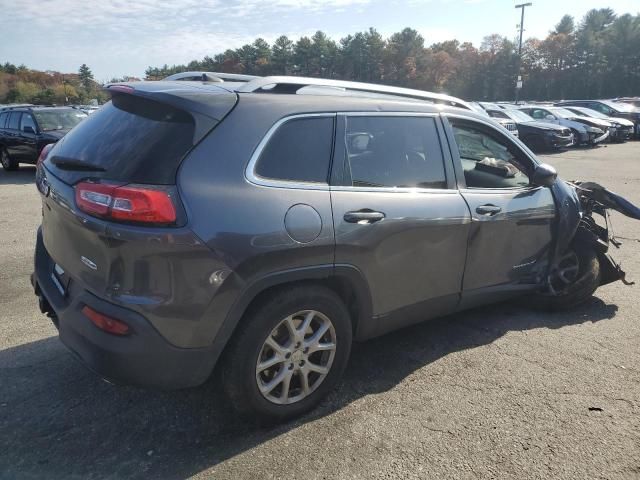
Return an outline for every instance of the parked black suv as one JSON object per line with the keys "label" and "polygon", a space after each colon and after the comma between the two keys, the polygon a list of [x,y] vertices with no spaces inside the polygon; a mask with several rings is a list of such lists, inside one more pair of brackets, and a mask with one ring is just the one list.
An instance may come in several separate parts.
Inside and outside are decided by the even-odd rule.
{"label": "parked black suv", "polygon": [[189,387],[205,382],[218,362],[225,391],[237,410],[270,420],[290,418],[314,407],[338,381],[347,364],[352,340],[364,340],[425,319],[523,294],[548,307],[570,307],[584,301],[599,285],[619,279],[622,274],[606,254],[607,229],[589,224],[596,201],[580,201],[586,194],[557,179],[553,168],[540,163],[520,141],[489,118],[473,113],[463,101],[444,95],[358,83],[288,77],[267,77],[234,83],[228,74],[224,82],[144,82],[108,86],[113,99],[60,140],[37,169],[36,182],[43,201],[42,225],[37,234],[33,283],[42,311],[50,315],[66,345],[93,370],[111,381],[163,388]]}
{"label": "parked black suv", "polygon": [[16,170],[20,163],[35,164],[42,150],[45,146],[56,142],[88,115],[71,107],[22,106],[0,108],[0,162],[5,170]]}

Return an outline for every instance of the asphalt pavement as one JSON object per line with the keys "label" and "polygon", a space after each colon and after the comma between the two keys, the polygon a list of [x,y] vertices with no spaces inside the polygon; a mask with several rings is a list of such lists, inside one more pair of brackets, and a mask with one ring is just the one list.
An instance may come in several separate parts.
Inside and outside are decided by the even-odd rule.
{"label": "asphalt pavement", "polygon": [[[50,321],[39,313],[29,282],[40,203],[33,181],[34,168],[24,166],[17,172],[0,172],[0,478],[95,479],[109,478],[324,479],[415,478],[496,479],[640,479],[640,284],[626,287],[620,282],[600,288],[587,304],[573,312],[549,314],[532,311],[515,302],[482,308],[419,325],[355,346],[346,375],[339,389],[314,412],[294,422],[269,429],[255,427],[236,418],[224,400],[214,379],[201,388],[171,393],[108,385],[84,368],[62,346]],[[640,141],[542,156],[568,180],[595,180],[640,205]],[[614,229],[624,245],[613,253],[632,279],[640,280],[640,223],[613,213]]]}

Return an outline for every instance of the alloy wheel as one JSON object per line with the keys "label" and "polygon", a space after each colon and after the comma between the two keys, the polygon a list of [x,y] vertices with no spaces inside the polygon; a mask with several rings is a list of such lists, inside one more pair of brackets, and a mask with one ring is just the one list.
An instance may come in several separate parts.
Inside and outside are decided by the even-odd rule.
{"label": "alloy wheel", "polygon": [[564,293],[570,285],[574,283],[578,276],[580,265],[579,259],[576,253],[572,250],[561,257],[558,261],[556,266],[550,273],[548,284],[549,293],[553,295],[559,295]]}
{"label": "alloy wheel", "polygon": [[304,310],[289,316],[282,320],[271,332],[264,342],[256,363],[256,380],[259,391],[268,401],[277,404],[291,404],[301,401],[315,391],[329,374],[336,353],[336,335],[334,327],[330,319],[322,313],[314,310]]}

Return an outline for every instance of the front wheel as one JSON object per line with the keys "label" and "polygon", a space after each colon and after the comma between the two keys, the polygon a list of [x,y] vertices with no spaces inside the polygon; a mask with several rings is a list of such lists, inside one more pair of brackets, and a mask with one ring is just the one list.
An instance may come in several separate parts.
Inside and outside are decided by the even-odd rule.
{"label": "front wheel", "polygon": [[222,372],[224,390],[234,408],[240,413],[264,423],[283,421],[300,415],[315,407],[329,391],[336,386],[346,366],[351,348],[352,330],[349,314],[341,299],[331,290],[318,286],[306,286],[277,292],[269,298],[258,302],[241,321],[240,329],[234,336],[223,359]]}
{"label": "front wheel", "polygon": [[6,149],[7,148],[0,148],[0,162],[2,166],[5,171],[12,171],[17,170],[19,164],[13,159],[11,159]]}
{"label": "front wheel", "polygon": [[600,265],[596,253],[593,248],[579,246],[570,248],[556,263],[555,267],[551,271],[543,292],[534,296],[533,304],[540,308],[551,310],[567,310],[577,307],[591,297],[600,284]]}

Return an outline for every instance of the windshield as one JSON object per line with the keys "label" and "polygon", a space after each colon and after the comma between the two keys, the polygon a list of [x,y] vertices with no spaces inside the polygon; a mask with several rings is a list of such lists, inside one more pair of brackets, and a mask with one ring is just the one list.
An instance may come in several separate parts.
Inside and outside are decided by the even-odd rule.
{"label": "windshield", "polygon": [[610,118],[602,113],[588,108],[580,107],[574,107],[573,109],[580,113],[590,117],[602,119],[606,119],[605,120]]}
{"label": "windshield", "polygon": [[576,114],[564,108],[550,108],[549,110],[558,116],[567,119],[567,118],[571,118],[576,116]]}
{"label": "windshield", "polygon": [[508,110],[504,110],[504,111],[512,120],[520,122],[527,122],[534,121],[534,119],[530,116],[526,114],[526,113],[519,110],[511,109],[506,109]]}
{"label": "windshield", "polygon": [[478,104],[474,102],[469,102],[469,106],[470,106],[472,110],[485,116],[488,116],[488,113]]}
{"label": "windshield", "polygon": [[33,111],[39,126],[42,131],[49,131],[71,129],[83,120],[87,115],[77,110],[70,109],[68,110],[37,110]]}
{"label": "windshield", "polygon": [[623,103],[620,103],[608,101],[603,101],[600,103],[602,103],[614,109],[615,110],[622,112],[634,112],[635,108],[631,105]]}

